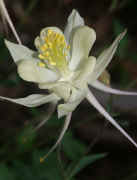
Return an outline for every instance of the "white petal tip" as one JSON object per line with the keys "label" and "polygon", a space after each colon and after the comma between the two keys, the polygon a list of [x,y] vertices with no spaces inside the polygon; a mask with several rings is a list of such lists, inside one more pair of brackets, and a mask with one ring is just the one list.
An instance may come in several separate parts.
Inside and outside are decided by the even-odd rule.
{"label": "white petal tip", "polygon": [[121,41],[126,34],[127,33],[127,29],[126,29],[121,33],[119,35],[119,43]]}

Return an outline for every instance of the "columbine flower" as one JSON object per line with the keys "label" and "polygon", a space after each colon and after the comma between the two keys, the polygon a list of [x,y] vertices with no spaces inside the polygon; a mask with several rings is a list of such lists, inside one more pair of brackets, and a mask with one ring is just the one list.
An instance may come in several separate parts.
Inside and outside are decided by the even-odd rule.
{"label": "columbine flower", "polygon": [[[125,31],[118,36],[109,48],[102,52],[102,54],[97,58],[88,55],[96,39],[96,35],[95,31],[91,28],[85,25],[83,19],[76,10],[73,10],[68,19],[67,25],[65,29],[64,34],[60,29],[56,27],[48,27],[42,30],[39,36],[35,40],[35,45],[38,51],[35,52],[22,45],[12,43],[6,40],[5,42],[10,52],[13,59],[16,64],[19,75],[23,80],[32,82],[37,83],[40,89],[48,89],[50,94],[46,95],[34,94],[24,98],[16,99],[1,97],[0,98],[6,100],[23,105],[29,107],[36,107],[49,102],[54,106],[57,105],[58,118],[66,115],[64,126],[58,139],[55,145],[51,148],[50,152],[54,150],[61,140],[64,134],[68,127],[69,123],[71,119],[71,114],[80,103],[85,98],[109,121],[127,138],[137,147],[137,145],[134,141],[115,121],[105,110],[96,99],[88,87],[88,84],[100,90],[110,93],[120,95],[118,94],[127,95],[137,95],[137,93],[131,92],[127,92],[114,89],[109,87],[97,80],[101,74],[105,69],[111,60],[117,48],[120,41],[126,33]],[[64,100],[64,104],[56,104],[60,99]],[[51,111],[48,117],[52,114]]]}

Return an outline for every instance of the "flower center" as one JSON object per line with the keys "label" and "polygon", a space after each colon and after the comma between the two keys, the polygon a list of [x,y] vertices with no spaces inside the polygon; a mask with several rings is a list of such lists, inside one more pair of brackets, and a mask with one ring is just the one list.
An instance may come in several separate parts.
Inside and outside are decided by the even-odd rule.
{"label": "flower center", "polygon": [[67,61],[69,54],[69,48],[71,48],[67,44],[65,40],[65,38],[63,34],[56,32],[51,29],[48,29],[45,34],[44,41],[40,47],[39,46],[40,54],[37,56],[42,60],[39,64],[40,67],[44,67],[46,62],[52,66],[54,66],[60,70],[62,69],[66,69],[68,64],[68,61]]}

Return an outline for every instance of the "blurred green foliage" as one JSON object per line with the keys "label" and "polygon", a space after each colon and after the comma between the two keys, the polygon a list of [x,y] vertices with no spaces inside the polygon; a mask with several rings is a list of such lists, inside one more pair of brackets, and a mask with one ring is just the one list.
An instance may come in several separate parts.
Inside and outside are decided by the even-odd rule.
{"label": "blurred green foliage", "polygon": [[[90,165],[97,160],[105,157],[105,154],[84,155],[87,147],[81,142],[77,140],[73,136],[71,131],[67,132],[64,139],[62,143],[60,155],[54,152],[47,157],[44,162],[40,163],[40,158],[48,152],[49,148],[42,148],[38,146],[39,142],[37,139],[37,134],[32,127],[28,126],[22,130],[10,144],[6,146],[1,146],[0,157],[4,157],[0,164],[0,179],[5,180],[19,180],[17,179],[24,180],[54,180],[52,179],[59,180],[64,179],[63,173],[65,174],[66,179],[72,179],[84,168],[90,164]],[[63,167],[63,172],[59,164],[60,164],[58,157],[59,155],[61,159],[61,163]],[[6,152],[6,149],[11,149],[11,151]],[[14,144],[14,148],[11,147],[11,144]],[[76,161],[80,159],[80,161]],[[8,152],[8,157],[7,155]]]}

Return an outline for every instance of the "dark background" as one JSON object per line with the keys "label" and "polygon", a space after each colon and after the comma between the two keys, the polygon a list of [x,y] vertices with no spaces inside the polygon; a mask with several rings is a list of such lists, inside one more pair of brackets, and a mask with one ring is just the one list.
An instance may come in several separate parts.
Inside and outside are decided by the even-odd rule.
{"label": "dark background", "polygon": [[[67,17],[74,8],[78,10],[81,16],[85,19],[85,23],[96,30],[97,35],[97,39],[91,54],[97,56],[106,47],[111,44],[115,37],[127,27],[128,33],[122,42],[116,54],[108,68],[111,78],[111,85],[117,88],[126,89],[137,91],[137,1],[135,0],[77,0],[5,0],[6,5],[17,31],[24,45],[30,48],[35,49],[33,42],[35,38],[39,33],[42,28],[49,26],[57,26],[63,30],[67,21]],[[105,157],[93,163],[89,163],[76,175],[75,179],[86,180],[137,180],[137,150],[130,144],[126,138],[122,135],[113,127],[93,108],[85,101],[84,101],[73,114],[71,124],[68,133],[73,134],[73,138],[64,140],[60,152],[64,167],[68,166],[71,162],[79,160],[83,156],[95,154],[108,153]],[[23,179],[25,173],[25,179],[50,180],[58,177],[56,176],[50,177],[40,175],[48,173],[54,175],[53,167],[56,163],[54,153],[50,155],[49,164],[51,163],[51,168],[47,169],[47,165],[43,165],[44,170],[39,169],[39,173],[35,174],[41,165],[39,162],[39,156],[46,153],[46,148],[54,143],[61,127],[62,120],[58,120],[55,113],[52,119],[52,123],[44,126],[34,134],[30,132],[36,124],[43,119],[48,105],[45,105],[39,108],[27,108],[7,102],[1,102],[0,105],[0,170],[0,179],[6,180],[19,177]],[[23,97],[33,93],[44,92],[37,88],[35,84],[25,82],[18,77],[16,70],[16,66],[4,44],[4,38],[16,42],[9,28],[5,28],[1,20],[0,25],[0,95],[14,98]],[[137,143],[137,98],[133,97],[126,97],[110,96],[107,94],[101,93],[93,89],[94,93],[109,112],[134,139]],[[37,159],[37,166],[34,168],[33,158]],[[82,149],[82,154],[78,154],[78,147]],[[73,144],[80,141],[79,146]],[[71,156],[69,153],[72,151]],[[62,179],[60,176],[58,179]]]}

